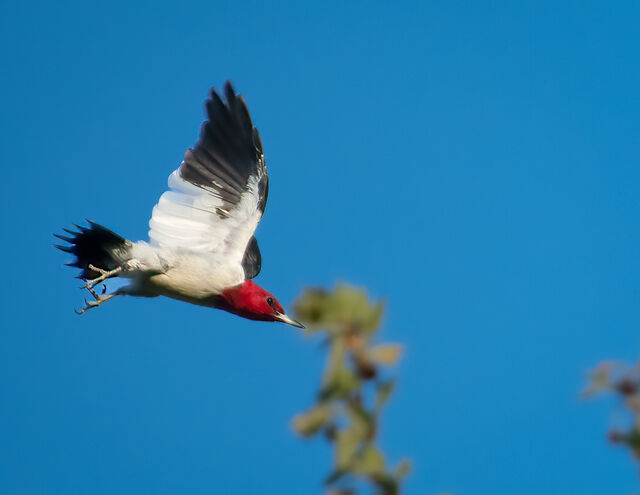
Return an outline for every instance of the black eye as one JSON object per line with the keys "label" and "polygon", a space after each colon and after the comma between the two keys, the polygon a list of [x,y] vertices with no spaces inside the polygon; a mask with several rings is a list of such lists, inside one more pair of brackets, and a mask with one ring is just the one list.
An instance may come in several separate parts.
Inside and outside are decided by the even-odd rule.
{"label": "black eye", "polygon": [[273,302],[274,302],[272,297],[268,297],[266,300],[267,304],[271,306],[273,306]]}

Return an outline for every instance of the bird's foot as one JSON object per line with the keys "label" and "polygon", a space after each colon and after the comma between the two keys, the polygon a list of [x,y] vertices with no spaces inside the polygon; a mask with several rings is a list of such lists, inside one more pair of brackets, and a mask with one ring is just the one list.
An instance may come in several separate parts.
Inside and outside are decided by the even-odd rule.
{"label": "bird's foot", "polygon": [[107,289],[106,285],[104,285],[103,284],[101,293],[99,296],[98,294],[93,287],[90,287],[85,284],[82,288],[86,288],[96,300],[96,301],[100,299],[100,297],[104,295]]}
{"label": "bird's foot", "polygon": [[95,301],[89,301],[85,300],[85,306],[80,310],[75,310],[76,314],[80,315],[84,313],[88,310],[97,307],[103,303],[118,295],[117,292],[110,294],[105,295],[103,290],[102,295],[98,295],[92,288],[88,290],[93,294],[96,299]]}
{"label": "bird's foot", "polygon": [[109,278],[113,277],[123,270],[123,267],[118,267],[112,270],[104,270],[93,265],[89,263],[88,268],[95,272],[100,273],[100,276],[96,278],[85,282],[84,287],[88,290],[97,298],[97,297],[92,288]]}

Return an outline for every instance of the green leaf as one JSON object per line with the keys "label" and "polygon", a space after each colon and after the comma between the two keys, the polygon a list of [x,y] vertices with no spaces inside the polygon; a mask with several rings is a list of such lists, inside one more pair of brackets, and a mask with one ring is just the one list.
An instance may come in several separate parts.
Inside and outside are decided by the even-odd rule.
{"label": "green leaf", "polygon": [[338,470],[348,470],[354,459],[359,443],[364,440],[362,433],[354,428],[348,428],[342,430],[337,433],[336,444],[336,466]]}
{"label": "green leaf", "polygon": [[411,464],[410,460],[405,458],[406,459],[402,459],[396,468],[396,475],[398,479],[401,479],[407,476],[410,472],[412,467]]}
{"label": "green leaf", "polygon": [[313,332],[315,327],[322,324],[324,320],[325,310],[325,305],[329,295],[327,291],[320,289],[307,289],[297,300],[294,304],[294,313],[296,318],[306,322],[308,331]]}
{"label": "green leaf", "polygon": [[367,445],[353,465],[353,471],[359,474],[371,476],[384,474],[385,462],[383,455],[373,444]]}
{"label": "green leaf", "polygon": [[324,401],[331,400],[348,396],[351,392],[359,387],[360,381],[346,365],[345,358],[347,354],[345,340],[343,336],[331,338],[331,348],[327,366],[320,394],[320,400]]}
{"label": "green leaf", "polygon": [[398,495],[399,491],[399,481],[391,475],[387,473],[382,473],[373,476],[374,481],[380,491],[376,491],[376,495]]}
{"label": "green leaf", "polygon": [[292,425],[295,431],[300,435],[306,437],[313,435],[324,426],[325,426],[329,419],[330,415],[330,407],[326,405],[319,405],[304,413],[298,414],[293,418]]}
{"label": "green leaf", "polygon": [[375,409],[378,410],[385,404],[391,395],[394,389],[395,385],[395,380],[391,380],[377,384],[375,399]]}
{"label": "green leaf", "polygon": [[359,404],[351,402],[346,410],[350,420],[350,427],[357,430],[363,438],[370,439],[375,428],[375,419],[373,415]]}
{"label": "green leaf", "polygon": [[344,337],[340,336],[338,337],[334,337],[329,340],[330,349],[324,376],[324,380],[325,384],[332,382],[344,369],[345,365],[345,360],[347,349]]}
{"label": "green leaf", "polygon": [[374,304],[370,303],[369,298],[365,291],[345,285],[339,285],[331,292],[315,289],[311,289],[304,292],[294,305],[294,311],[295,317],[307,323],[313,332],[320,328],[325,328],[334,334],[348,332],[373,333],[378,329],[384,307],[383,303],[379,302]]}
{"label": "green leaf", "polygon": [[322,387],[319,397],[320,401],[326,401],[344,398],[350,395],[352,391],[358,387],[359,383],[358,379],[350,370],[343,368],[340,372],[334,375],[329,383]]}
{"label": "green leaf", "polygon": [[640,450],[640,430],[634,428],[629,431],[627,438],[627,442],[629,446],[636,450]]}
{"label": "green leaf", "polygon": [[337,287],[332,293],[327,305],[327,316],[330,321],[345,323],[360,321],[367,315],[369,308],[369,303],[368,298],[364,290],[343,285]]}
{"label": "green leaf", "polygon": [[401,345],[397,344],[382,344],[372,348],[367,351],[367,355],[370,360],[379,364],[388,365],[394,365],[401,355],[403,349]]}
{"label": "green leaf", "polygon": [[611,381],[611,376],[614,365],[614,363],[605,361],[600,363],[595,369],[590,371],[589,374],[590,382],[586,389],[582,393],[582,397],[591,397],[605,390],[611,389],[613,385]]}
{"label": "green leaf", "polygon": [[381,323],[382,317],[384,310],[384,304],[382,301],[370,306],[366,320],[363,322],[362,329],[364,333],[368,334],[372,334],[376,332],[379,328]]}
{"label": "green leaf", "polygon": [[398,495],[400,481],[410,470],[410,462],[404,459],[394,469],[387,471],[384,455],[374,444],[380,409],[389,400],[394,388],[394,380],[382,381],[378,378],[380,367],[397,364],[403,349],[399,344],[382,344],[370,348],[370,342],[380,327],[385,305],[382,301],[372,302],[365,290],[344,285],[338,285],[331,291],[313,289],[305,291],[295,304],[294,313],[296,318],[307,323],[311,333],[322,331],[322,335],[327,337],[328,355],[319,395],[319,404],[309,411],[294,418],[294,427],[299,434],[306,436],[323,431],[329,441],[333,442],[335,470],[328,476],[325,482],[330,485],[330,495],[356,494],[350,482],[365,482],[368,486],[368,493],[379,495]]}

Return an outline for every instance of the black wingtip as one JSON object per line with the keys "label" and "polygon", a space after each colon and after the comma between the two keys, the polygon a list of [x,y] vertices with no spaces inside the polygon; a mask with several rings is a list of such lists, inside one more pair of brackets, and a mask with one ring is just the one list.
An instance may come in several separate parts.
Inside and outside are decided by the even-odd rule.
{"label": "black wingtip", "polygon": [[224,91],[227,102],[230,102],[235,99],[236,94],[233,83],[232,83],[231,79],[228,79],[225,83],[224,87]]}
{"label": "black wingtip", "polygon": [[67,246],[58,245],[54,244],[53,246],[58,249],[67,253],[69,253],[73,254],[74,251],[73,247]]}
{"label": "black wingtip", "polygon": [[[213,187],[222,200],[227,210],[236,207],[245,191],[251,177],[257,177],[260,181],[258,193],[260,197],[259,209],[263,212],[266,201],[267,182],[266,169],[264,162],[263,147],[259,133],[253,124],[247,105],[243,97],[235,92],[232,82],[228,79],[221,89],[210,88],[210,98],[205,101],[205,111],[208,118],[200,128],[200,137],[193,149],[187,151],[179,171],[182,179],[198,187],[208,189]],[[218,211],[219,216],[227,218]]]}
{"label": "black wingtip", "polygon": [[215,87],[211,87],[209,92],[210,94],[210,99],[215,101],[218,105],[222,105],[226,107],[231,107],[232,103],[239,97],[236,92],[232,82],[229,78],[224,84],[220,91]]}
{"label": "black wingtip", "polygon": [[69,243],[73,243],[74,239],[69,237],[64,236],[59,234],[53,234],[54,236],[55,237],[61,240]]}

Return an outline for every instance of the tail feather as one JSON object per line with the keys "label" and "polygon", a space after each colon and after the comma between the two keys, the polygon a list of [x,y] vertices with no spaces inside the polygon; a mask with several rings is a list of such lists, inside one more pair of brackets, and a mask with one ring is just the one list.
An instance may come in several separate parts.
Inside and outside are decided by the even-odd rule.
{"label": "tail feather", "polygon": [[98,224],[87,220],[89,227],[85,227],[74,224],[78,232],[62,229],[72,237],[55,234],[53,235],[69,245],[55,245],[59,250],[75,255],[75,260],[66,265],[83,269],[79,277],[80,279],[91,279],[97,277],[98,273],[88,268],[88,264],[104,270],[112,270],[119,265],[117,252],[127,248],[130,242],[121,236]]}

